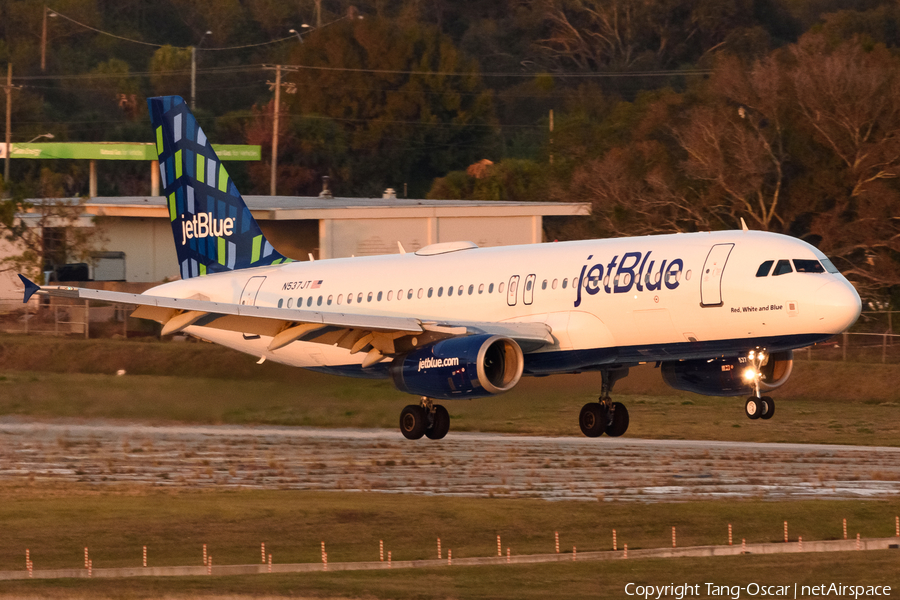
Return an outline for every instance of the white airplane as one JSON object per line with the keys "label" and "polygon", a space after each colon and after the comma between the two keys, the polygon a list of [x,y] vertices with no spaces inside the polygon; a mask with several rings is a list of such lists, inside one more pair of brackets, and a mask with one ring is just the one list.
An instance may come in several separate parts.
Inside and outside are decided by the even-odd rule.
{"label": "white airplane", "polygon": [[775,402],[763,393],[783,385],[792,371],[792,350],[826,340],[855,323],[862,306],[856,290],[821,252],[809,244],[784,235],[743,230],[482,248],[470,242],[439,243],[398,255],[294,262],[278,253],[265,238],[199,126],[180,96],[148,99],[182,279],[133,294],[64,287],[42,288],[23,277],[26,301],[35,293],[138,305],[132,316],[159,321],[164,335],[182,332],[267,360],[339,375],[391,379],[399,390],[422,397],[401,411],[400,430],[407,439],[442,439],[449,431],[449,413],[433,400],[471,399],[509,391],[526,375],[601,371],[600,401],[586,404],[579,415],[580,430],[589,437],[623,435],[630,424],[626,407],[610,398],[614,383],[639,363],[655,362],[671,387],[707,395],[747,395],[744,412],[752,419],[773,417]]}

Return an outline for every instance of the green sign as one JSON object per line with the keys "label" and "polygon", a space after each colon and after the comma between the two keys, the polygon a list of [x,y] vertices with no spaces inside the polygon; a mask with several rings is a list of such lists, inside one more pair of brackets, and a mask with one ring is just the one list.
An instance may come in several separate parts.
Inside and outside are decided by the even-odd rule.
{"label": "green sign", "polygon": [[[94,143],[79,143],[52,143],[10,144],[10,157],[29,159],[77,159],[100,160],[157,160],[156,146],[151,143],[106,142]],[[261,161],[261,147],[258,145],[212,145],[220,160]],[[5,158],[6,145],[0,141],[0,159]]]}

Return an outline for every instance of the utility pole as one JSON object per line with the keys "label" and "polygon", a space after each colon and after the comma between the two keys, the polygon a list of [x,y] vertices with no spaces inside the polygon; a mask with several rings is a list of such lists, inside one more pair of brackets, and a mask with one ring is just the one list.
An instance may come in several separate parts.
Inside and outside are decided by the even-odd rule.
{"label": "utility pole", "polygon": [[191,47],[191,85],[190,106],[192,111],[196,109],[196,53],[197,49],[203,42],[206,36],[213,33],[208,29],[201,38],[197,45]]}
{"label": "utility pole", "polygon": [[11,102],[13,89],[20,86],[12,86],[12,64],[11,61],[8,65],[7,81],[4,86],[6,99],[6,120],[5,143],[4,181],[4,185],[8,186],[10,174],[11,142]]}
{"label": "utility pole", "polygon": [[276,196],[276,177],[278,150],[279,116],[280,108],[281,72],[281,64],[275,66],[276,74],[274,105],[272,147],[270,186],[270,196]]}
{"label": "utility pole", "polygon": [[550,149],[549,160],[550,164],[553,164],[553,154],[552,150],[553,146],[554,117],[554,113],[553,109],[550,109],[549,114],[549,141]]}
{"label": "utility pole", "polygon": [[191,86],[190,105],[192,112],[196,107],[196,47],[191,47]]}

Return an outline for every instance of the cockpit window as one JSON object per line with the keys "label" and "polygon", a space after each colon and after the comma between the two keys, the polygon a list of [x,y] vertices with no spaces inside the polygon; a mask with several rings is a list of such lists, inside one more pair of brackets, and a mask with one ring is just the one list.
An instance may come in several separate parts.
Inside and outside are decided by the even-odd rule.
{"label": "cockpit window", "polygon": [[829,259],[825,258],[826,259],[821,259],[821,263],[824,267],[827,272],[838,275],[839,271]]}
{"label": "cockpit window", "polygon": [[760,265],[756,274],[756,277],[764,277],[768,276],[772,266],[774,262],[773,260],[769,260],[764,262]]}
{"label": "cockpit window", "polygon": [[790,261],[783,259],[778,261],[772,274],[773,276],[777,276],[793,272]]}
{"label": "cockpit window", "polygon": [[823,267],[818,260],[812,259],[794,259],[793,262],[797,273],[824,273],[825,271]]}

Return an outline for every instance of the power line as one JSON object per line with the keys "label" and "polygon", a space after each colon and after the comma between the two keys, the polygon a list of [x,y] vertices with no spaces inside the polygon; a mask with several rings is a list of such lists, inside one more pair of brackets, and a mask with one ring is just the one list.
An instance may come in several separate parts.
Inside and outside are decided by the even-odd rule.
{"label": "power line", "polygon": [[[175,46],[172,44],[158,44],[129,38],[96,28],[76,20],[54,9],[48,7],[53,13],[77,25],[100,34],[132,43],[159,48],[168,45]],[[283,42],[288,40],[297,39],[292,35],[281,38],[259,43],[227,47],[202,47],[197,49],[204,51],[219,51],[243,49],[263,46]]]}

